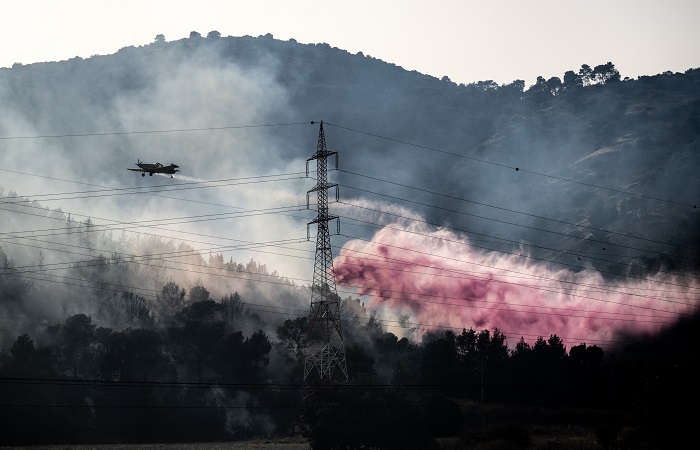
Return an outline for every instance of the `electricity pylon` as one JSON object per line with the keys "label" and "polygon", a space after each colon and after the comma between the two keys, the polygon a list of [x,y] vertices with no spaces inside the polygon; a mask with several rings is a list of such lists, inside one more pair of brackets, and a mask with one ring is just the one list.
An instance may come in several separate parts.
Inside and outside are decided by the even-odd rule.
{"label": "electricity pylon", "polygon": [[338,165],[338,153],[327,151],[323,127],[323,122],[321,122],[316,153],[306,161],[307,177],[309,161],[317,160],[317,185],[307,192],[307,209],[309,205],[309,195],[315,191],[317,195],[317,217],[307,224],[307,240],[309,236],[309,226],[317,224],[317,236],[308,333],[309,346],[305,360],[304,375],[304,383],[308,385],[312,383],[318,374],[318,382],[324,384],[333,380],[334,375],[338,374],[344,381],[348,380],[343,337],[339,311],[339,298],[337,294],[333,268],[330,236],[328,223],[336,219],[339,233],[339,218],[328,213],[328,190],[335,187],[337,201],[339,193],[337,184],[327,183],[327,157],[336,155],[336,169]]}

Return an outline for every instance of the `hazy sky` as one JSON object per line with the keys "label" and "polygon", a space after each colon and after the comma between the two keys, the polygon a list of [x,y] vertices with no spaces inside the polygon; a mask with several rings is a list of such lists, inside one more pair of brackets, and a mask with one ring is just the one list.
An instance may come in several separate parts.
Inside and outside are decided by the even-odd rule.
{"label": "hazy sky", "polygon": [[0,39],[2,43],[0,67],[11,67],[16,61],[24,64],[113,53],[125,46],[150,44],[157,34],[163,34],[168,41],[186,38],[193,30],[205,35],[214,29],[224,36],[257,36],[269,33],[279,40],[295,39],[301,43],[324,43],[355,53],[359,51],[405,68],[438,77],[447,76],[458,84],[490,79],[502,84],[521,78],[531,85],[538,76],[562,76],[566,70],[576,70],[584,63],[592,66],[612,61],[624,78],[658,74],[665,71],[681,72],[700,66],[700,53],[696,45],[700,40],[700,3],[696,0],[613,0],[606,2],[577,2],[546,0],[442,0],[384,0],[340,2],[266,0],[250,1],[220,0],[0,0]]}

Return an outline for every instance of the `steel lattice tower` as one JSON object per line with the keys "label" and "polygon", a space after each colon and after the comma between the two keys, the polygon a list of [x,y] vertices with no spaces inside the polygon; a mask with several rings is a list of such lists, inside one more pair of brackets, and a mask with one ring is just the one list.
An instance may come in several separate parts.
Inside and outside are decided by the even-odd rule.
{"label": "steel lattice tower", "polygon": [[309,350],[305,360],[304,381],[307,385],[312,383],[312,374],[317,374],[321,383],[330,382],[338,369],[344,380],[348,380],[343,337],[339,311],[339,298],[337,294],[332,261],[333,261],[328,223],[333,220],[338,220],[338,216],[331,216],[328,211],[328,189],[336,187],[336,200],[338,196],[338,185],[327,182],[327,157],[336,155],[336,169],[338,165],[338,153],[327,151],[323,127],[323,122],[321,122],[316,153],[306,161],[307,177],[309,161],[317,160],[317,185],[307,192],[307,209],[309,205],[309,195],[315,191],[317,195],[317,217],[307,224],[307,239],[309,235],[309,226],[317,224],[317,236],[308,333],[309,339]]}

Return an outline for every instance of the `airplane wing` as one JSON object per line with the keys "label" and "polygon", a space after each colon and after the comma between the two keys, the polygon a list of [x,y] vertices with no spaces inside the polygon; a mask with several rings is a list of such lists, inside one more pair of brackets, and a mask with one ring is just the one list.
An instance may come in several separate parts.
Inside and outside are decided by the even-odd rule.
{"label": "airplane wing", "polygon": [[136,168],[126,168],[131,171],[141,172],[143,177],[147,173],[152,176],[154,174],[170,174],[172,179],[173,173],[180,172],[176,169],[180,167],[172,163],[168,166],[164,166],[160,163],[150,164],[142,163],[140,161],[136,164],[140,167]]}

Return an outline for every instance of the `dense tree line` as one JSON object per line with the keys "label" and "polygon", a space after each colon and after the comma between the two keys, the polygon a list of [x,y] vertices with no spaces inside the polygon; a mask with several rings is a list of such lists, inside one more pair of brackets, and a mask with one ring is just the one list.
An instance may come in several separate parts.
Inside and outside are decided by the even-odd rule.
{"label": "dense tree line", "polygon": [[[303,390],[301,377],[306,339],[306,317],[285,320],[272,337],[264,332],[236,292],[217,301],[209,299],[205,286],[196,286],[188,293],[171,281],[163,287],[158,301],[172,302],[169,314],[159,318],[146,300],[130,292],[114,297],[114,302],[122,305],[124,329],[100,326],[89,316],[81,313],[68,316],[63,322],[46,325],[36,337],[24,333],[0,354],[0,390],[3,400],[0,409],[4,426],[0,438],[5,443],[57,442],[226,440],[291,433],[299,419],[315,448],[323,448],[335,441],[354,447],[369,442],[384,448],[421,447],[431,437],[459,434],[464,423],[462,404],[495,403],[626,411],[641,424],[659,420],[659,409],[672,400],[661,395],[669,386],[660,381],[694,376],[694,367],[686,357],[677,360],[672,370],[664,365],[672,356],[656,350],[646,355],[638,346],[610,359],[601,347],[582,343],[567,349],[558,336],[540,337],[531,346],[522,338],[509,348],[507,337],[497,329],[429,332],[419,341],[398,337],[369,319],[357,327],[348,327],[348,335],[356,337],[346,351],[351,382]],[[689,322],[670,339],[688,339],[688,333],[697,334]],[[349,298],[342,301],[345,312],[358,307],[358,301]],[[341,435],[336,429],[337,423],[345,423]]]}
{"label": "dense tree line", "polygon": [[[346,352],[350,382],[315,391],[305,391],[302,376],[307,338],[307,317],[284,319],[250,308],[237,291],[213,300],[208,287],[197,283],[188,290],[169,280],[152,299],[130,292],[85,288],[79,294],[99,306],[90,313],[66,313],[64,319],[24,324],[27,331],[18,333],[0,352],[0,386],[3,427],[0,441],[12,443],[222,440],[288,434],[300,427],[317,449],[334,442],[354,447],[368,443],[385,448],[419,447],[432,437],[461,434],[469,426],[469,405],[491,404],[620,411],[644,431],[647,441],[668,441],[667,429],[675,429],[679,437],[689,428],[677,405],[681,398],[693,398],[694,390],[683,391],[698,374],[696,367],[697,350],[688,343],[697,341],[697,319],[685,320],[656,340],[650,339],[611,353],[597,345],[577,344],[567,348],[557,335],[541,336],[531,343],[495,330],[430,331],[419,337],[403,318],[405,338],[386,330],[377,311],[367,311],[359,300],[349,297],[341,301],[343,316],[357,319],[345,321]],[[0,273],[5,311],[14,314],[28,309],[35,286],[17,275],[11,260],[2,252],[4,271]],[[107,284],[112,277],[134,278],[127,262],[107,257],[91,264],[75,264],[85,279]],[[244,266],[212,256],[208,265],[241,272],[266,273],[266,268],[253,262]],[[343,433],[337,433],[337,421],[346,423]],[[402,432],[409,423],[412,433]]]}

